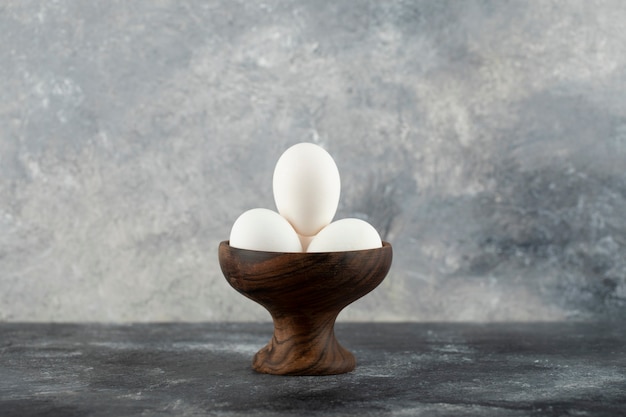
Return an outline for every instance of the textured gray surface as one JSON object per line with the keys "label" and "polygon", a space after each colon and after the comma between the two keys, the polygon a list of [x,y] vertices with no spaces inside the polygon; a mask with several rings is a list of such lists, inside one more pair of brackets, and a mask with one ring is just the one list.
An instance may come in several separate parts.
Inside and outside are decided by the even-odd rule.
{"label": "textured gray surface", "polygon": [[3,417],[56,416],[279,416],[599,416],[626,416],[626,329],[623,324],[551,323],[434,324],[414,323],[341,324],[336,330],[340,341],[355,353],[359,362],[355,371],[343,375],[320,377],[285,377],[257,374],[250,369],[251,356],[270,339],[272,328],[266,324],[149,324],[128,326],[0,323],[0,413]]}
{"label": "textured gray surface", "polygon": [[602,319],[626,315],[626,4],[622,0],[515,2],[487,1],[277,1],[255,2],[179,1],[56,1],[0,2],[0,320],[268,320],[267,313],[229,288],[217,265],[217,247],[240,212],[255,207],[273,208],[270,177],[279,154],[294,142],[318,142],[335,157],[344,182],[338,217],[357,216],[369,220],[394,246],[394,264],[387,280],[378,290],[345,311],[339,318],[357,320],[497,320]]}

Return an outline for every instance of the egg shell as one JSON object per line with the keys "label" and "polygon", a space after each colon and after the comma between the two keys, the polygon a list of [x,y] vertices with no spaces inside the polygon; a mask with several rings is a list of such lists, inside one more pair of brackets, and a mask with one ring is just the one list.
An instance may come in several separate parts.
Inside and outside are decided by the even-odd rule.
{"label": "egg shell", "polygon": [[289,148],[281,155],[275,167],[273,178],[273,189],[275,202],[279,213],[289,221],[299,235],[306,236],[313,236],[332,221],[338,206],[341,186],[338,168],[330,154],[320,146],[310,143],[299,143]]}
{"label": "egg shell", "polygon": [[277,213],[271,210],[262,208],[256,208],[247,211],[240,215],[235,222],[232,227],[230,235],[230,246],[242,249],[273,252],[302,252],[302,248],[299,237],[287,220]]}
{"label": "egg shell", "polygon": [[313,239],[308,246],[307,252],[327,252],[350,251],[372,249],[382,247],[382,241],[378,233],[375,228],[364,220],[353,218],[347,218],[333,222],[320,231]]}
{"label": "egg shell", "polygon": [[302,247],[303,252],[306,252],[309,244],[313,240],[315,236],[306,236],[300,235],[298,234]]}

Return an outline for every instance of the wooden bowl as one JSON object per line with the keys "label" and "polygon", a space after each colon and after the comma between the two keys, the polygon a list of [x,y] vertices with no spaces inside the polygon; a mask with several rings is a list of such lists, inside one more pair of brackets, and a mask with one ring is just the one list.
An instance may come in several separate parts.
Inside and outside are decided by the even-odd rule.
{"label": "wooden bowl", "polygon": [[265,307],[271,314],[274,324],[274,333],[271,341],[254,356],[253,369],[262,373],[285,375],[327,375],[344,373],[354,370],[356,363],[354,356],[339,344],[334,335],[334,325],[336,317],[343,308],[370,292],[382,282],[390,268],[392,260],[392,246],[383,241],[383,247],[369,250],[317,253],[282,253],[247,250],[230,247],[228,240],[219,245],[219,260],[222,271],[230,285],[240,293]]}

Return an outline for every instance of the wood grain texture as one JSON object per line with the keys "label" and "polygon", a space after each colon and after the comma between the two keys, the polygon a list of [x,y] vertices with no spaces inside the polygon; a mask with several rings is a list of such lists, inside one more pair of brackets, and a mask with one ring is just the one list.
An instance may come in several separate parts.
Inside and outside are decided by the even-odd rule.
{"label": "wood grain texture", "polygon": [[389,270],[392,260],[392,246],[385,241],[382,248],[358,251],[318,253],[284,253],[253,251],[234,248],[226,240],[219,245],[219,260],[222,271],[230,285],[240,293],[265,307],[270,313],[274,322],[274,334],[269,343],[254,356],[253,367],[257,372],[285,375],[327,375],[349,372],[355,368],[356,361],[353,355],[339,344],[334,333],[334,323],[339,312],[348,305],[373,290],[382,282]]}

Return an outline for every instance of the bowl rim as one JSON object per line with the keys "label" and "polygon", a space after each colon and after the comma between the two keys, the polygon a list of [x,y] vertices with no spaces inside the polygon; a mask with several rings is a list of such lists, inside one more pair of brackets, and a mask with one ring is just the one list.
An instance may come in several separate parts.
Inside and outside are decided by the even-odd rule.
{"label": "bowl rim", "polygon": [[223,245],[227,246],[229,250],[233,250],[260,254],[275,255],[313,255],[315,256],[320,255],[324,255],[328,256],[330,254],[370,252],[371,251],[379,251],[387,248],[392,250],[392,245],[387,241],[382,240],[382,245],[381,247],[366,249],[343,251],[315,252],[287,252],[265,251],[249,249],[240,248],[231,246],[229,240],[225,240],[220,242],[219,246]]}

